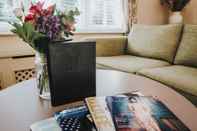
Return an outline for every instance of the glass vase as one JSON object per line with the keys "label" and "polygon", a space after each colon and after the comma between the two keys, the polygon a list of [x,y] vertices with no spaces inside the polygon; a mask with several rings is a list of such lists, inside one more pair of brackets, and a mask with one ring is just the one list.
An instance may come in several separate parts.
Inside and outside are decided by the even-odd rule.
{"label": "glass vase", "polygon": [[47,59],[45,54],[44,53],[36,52],[35,62],[36,68],[36,81],[39,92],[40,99],[41,98],[46,100],[50,100],[50,95],[49,80],[48,74],[47,63]]}

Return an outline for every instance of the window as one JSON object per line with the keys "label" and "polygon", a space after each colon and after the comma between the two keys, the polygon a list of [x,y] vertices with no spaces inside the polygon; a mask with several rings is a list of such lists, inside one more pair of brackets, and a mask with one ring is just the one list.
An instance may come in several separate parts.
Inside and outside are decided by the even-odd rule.
{"label": "window", "polygon": [[[76,32],[99,33],[121,33],[126,31],[126,17],[127,10],[125,5],[127,0],[45,0],[45,2],[50,3],[55,3],[60,10],[71,9],[75,7],[78,7],[81,13],[81,14],[77,19]],[[6,23],[6,21],[15,20],[15,18],[13,14],[13,9],[20,6],[21,2],[23,2],[24,3],[26,10],[31,0],[0,0],[0,31],[1,33],[9,30],[10,28],[9,24]],[[35,1],[40,1],[38,0],[32,0]]]}
{"label": "window", "polygon": [[4,1],[0,1],[0,32],[2,33],[6,33],[6,35],[9,31],[10,28],[11,30],[11,26],[9,26],[9,24],[5,21],[11,20],[12,18],[12,14],[10,8],[12,6],[12,2],[11,0],[8,0]]}
{"label": "window", "polygon": [[126,0],[62,0],[64,4],[61,4],[65,7],[72,7],[77,6],[79,9],[81,13],[81,14],[78,19],[77,24],[77,32],[104,32],[108,33],[117,32],[124,32],[126,31],[126,27],[125,12],[128,10],[124,8],[126,3]]}
{"label": "window", "polygon": [[[15,15],[13,13],[13,9],[14,9],[20,6],[21,2],[23,2],[25,6],[26,5],[29,3],[29,0],[16,0],[18,1],[14,0],[0,0],[0,34],[11,34],[10,30],[12,27],[9,23],[8,25],[8,21],[15,21],[16,19]],[[26,7],[27,9],[27,6]]]}
{"label": "window", "polygon": [[12,19],[12,14],[10,8],[11,6],[12,8],[12,1],[10,0],[6,1],[0,1],[0,20],[3,21],[4,21]]}

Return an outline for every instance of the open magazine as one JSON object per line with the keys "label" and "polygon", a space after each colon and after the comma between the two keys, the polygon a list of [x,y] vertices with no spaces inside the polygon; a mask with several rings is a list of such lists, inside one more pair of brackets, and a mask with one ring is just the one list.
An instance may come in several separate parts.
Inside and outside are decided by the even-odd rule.
{"label": "open magazine", "polygon": [[125,95],[112,96],[102,97],[94,97],[86,98],[86,102],[97,129],[102,129],[102,131],[190,131],[168,108],[160,101],[157,99],[152,97],[148,97],[136,94],[129,94]]}

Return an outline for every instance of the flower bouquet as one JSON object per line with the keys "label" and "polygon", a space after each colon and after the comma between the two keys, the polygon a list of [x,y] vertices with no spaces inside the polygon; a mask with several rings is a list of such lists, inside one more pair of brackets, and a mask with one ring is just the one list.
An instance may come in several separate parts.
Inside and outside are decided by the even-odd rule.
{"label": "flower bouquet", "polygon": [[190,0],[161,0],[162,5],[167,5],[168,8],[173,12],[175,12],[182,11],[182,10],[187,4]]}
{"label": "flower bouquet", "polygon": [[36,58],[35,62],[36,66],[36,71],[37,85],[40,90],[40,96],[43,98],[49,99],[49,83],[48,78],[47,63],[46,58],[47,48],[49,43],[55,41],[61,41],[73,34],[72,32],[75,30],[74,23],[75,25],[75,16],[79,16],[79,12],[77,8],[76,8],[72,10],[62,12],[57,10],[55,5],[48,6],[47,8],[44,8],[44,2],[38,2],[34,4],[32,2],[31,5],[27,13],[24,11],[24,7],[18,8],[14,10],[14,12],[19,21],[14,22],[10,22],[10,24],[15,28],[11,30],[11,31],[16,34],[32,47],[36,52]]}
{"label": "flower bouquet", "polygon": [[183,9],[187,4],[190,0],[161,0],[161,4],[167,6],[171,11],[171,13],[169,19],[169,23],[172,24],[182,24],[183,22],[183,17],[181,13],[181,12]]}

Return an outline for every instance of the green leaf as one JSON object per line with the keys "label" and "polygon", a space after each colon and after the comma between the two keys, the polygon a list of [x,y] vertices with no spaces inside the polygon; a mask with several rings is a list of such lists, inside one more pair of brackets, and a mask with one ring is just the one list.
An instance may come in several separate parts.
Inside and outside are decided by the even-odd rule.
{"label": "green leaf", "polygon": [[24,23],[23,25],[23,29],[25,34],[26,40],[29,42],[27,43],[31,43],[33,38],[33,36],[32,36],[35,31],[34,26],[30,23]]}
{"label": "green leaf", "polygon": [[11,32],[16,33],[18,31],[15,29],[11,29]]}
{"label": "green leaf", "polygon": [[15,31],[18,36],[22,38],[25,42],[28,42],[25,36],[25,32],[24,31],[23,26],[22,26],[19,24],[18,23],[14,23],[13,26],[17,29]]}

